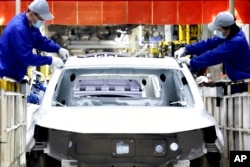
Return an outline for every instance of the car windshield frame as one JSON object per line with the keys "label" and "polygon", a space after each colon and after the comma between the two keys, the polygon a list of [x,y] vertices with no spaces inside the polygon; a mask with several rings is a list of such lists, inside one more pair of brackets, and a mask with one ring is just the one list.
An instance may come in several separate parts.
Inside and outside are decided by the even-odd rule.
{"label": "car windshield frame", "polygon": [[[182,107],[189,106],[194,106],[194,100],[190,88],[182,70],[173,68],[165,69],[135,68],[121,68],[123,67],[107,68],[99,68],[65,69],[58,81],[56,90],[53,97],[54,104],[58,106],[95,106],[112,105],[135,106],[178,106]],[[109,82],[109,85],[100,85],[107,82]],[[123,81],[127,83],[122,84]],[[78,87],[82,85],[82,88]]]}

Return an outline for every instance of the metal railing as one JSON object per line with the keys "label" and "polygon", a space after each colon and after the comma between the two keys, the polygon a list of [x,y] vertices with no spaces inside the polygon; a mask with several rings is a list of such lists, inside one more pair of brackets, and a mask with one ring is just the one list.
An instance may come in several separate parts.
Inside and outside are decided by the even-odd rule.
{"label": "metal railing", "polygon": [[26,109],[27,111],[26,94],[21,93],[22,85],[10,79],[0,79],[0,167],[13,167],[15,166],[22,167],[26,166],[25,151],[26,124]]}
{"label": "metal railing", "polygon": [[227,166],[229,162],[230,155],[230,151],[250,151],[250,79],[245,80],[220,82],[212,83],[205,84],[204,91],[204,103],[209,113],[214,116],[217,122],[218,126],[221,130],[223,134],[224,140],[224,148],[223,157],[225,161],[223,166]]}

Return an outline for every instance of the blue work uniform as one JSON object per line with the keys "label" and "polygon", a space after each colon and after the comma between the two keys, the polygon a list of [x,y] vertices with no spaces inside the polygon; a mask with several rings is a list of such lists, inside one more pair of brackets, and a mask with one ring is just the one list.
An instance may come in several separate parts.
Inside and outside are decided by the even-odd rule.
{"label": "blue work uniform", "polygon": [[38,28],[33,27],[35,26],[30,26],[25,12],[20,14],[15,16],[4,29],[4,30],[0,39],[0,77],[4,77],[4,76],[12,78],[18,81],[21,81],[25,75],[29,66],[39,66],[48,64],[49,66],[52,62],[52,57],[48,56],[43,56],[32,53],[33,48],[43,51],[50,52],[54,52],[58,53],[59,49],[61,46],[57,44],[53,41],[49,39],[42,35]]}
{"label": "blue work uniform", "polygon": [[224,67],[228,76],[232,80],[238,80],[250,78],[250,50],[249,45],[244,34],[242,30],[240,30],[232,37],[228,39],[222,39],[217,37],[209,38],[205,40],[189,45],[185,46],[188,54],[197,55],[197,57],[191,59],[190,66],[191,70],[195,70],[222,63],[224,64]]}

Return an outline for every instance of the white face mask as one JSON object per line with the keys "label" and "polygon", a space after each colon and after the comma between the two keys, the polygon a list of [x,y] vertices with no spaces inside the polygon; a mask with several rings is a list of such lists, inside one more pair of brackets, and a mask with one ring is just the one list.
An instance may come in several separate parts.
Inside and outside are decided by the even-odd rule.
{"label": "white face mask", "polygon": [[37,28],[40,28],[44,23],[44,21],[38,20],[37,19],[36,23],[33,23],[33,26]]}
{"label": "white face mask", "polygon": [[216,36],[222,39],[223,39],[227,38],[221,33],[223,32],[216,30],[215,32]]}

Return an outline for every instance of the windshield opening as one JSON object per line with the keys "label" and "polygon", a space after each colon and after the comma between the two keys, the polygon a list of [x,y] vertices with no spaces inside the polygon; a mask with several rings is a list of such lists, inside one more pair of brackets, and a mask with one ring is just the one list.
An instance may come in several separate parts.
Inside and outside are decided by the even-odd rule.
{"label": "windshield opening", "polygon": [[151,106],[184,106],[193,105],[193,101],[189,87],[187,82],[183,82],[184,78],[182,71],[174,69],[161,69],[163,70],[156,69],[109,69],[76,69],[66,70],[63,74],[63,76],[55,92],[54,99],[55,103],[59,106],[65,105],[68,106],[101,106],[106,105]]}

